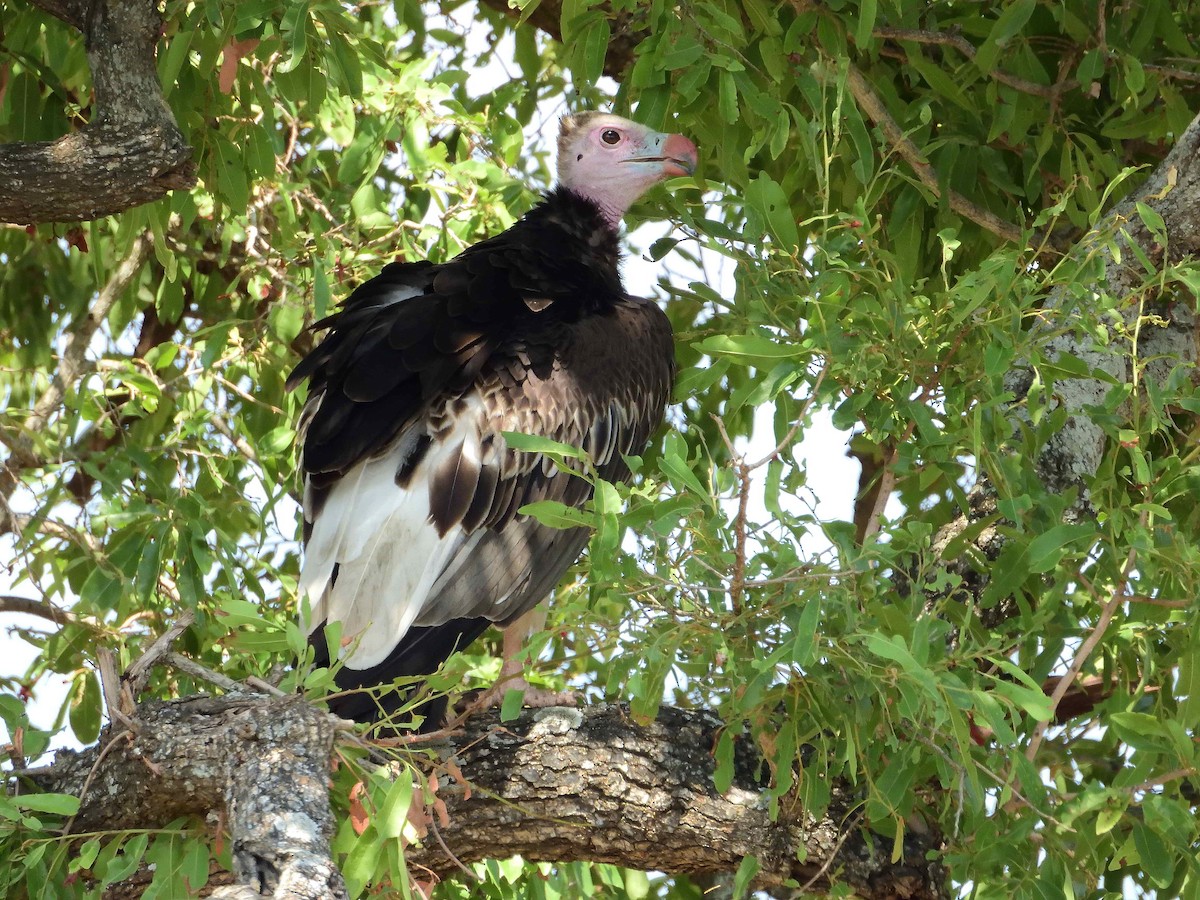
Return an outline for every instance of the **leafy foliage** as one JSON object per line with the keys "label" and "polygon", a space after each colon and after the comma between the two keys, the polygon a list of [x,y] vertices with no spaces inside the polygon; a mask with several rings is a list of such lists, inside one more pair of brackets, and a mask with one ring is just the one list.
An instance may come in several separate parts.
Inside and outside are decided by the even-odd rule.
{"label": "leafy foliage", "polygon": [[[0,437],[11,451],[1,483],[11,589],[70,612],[65,621],[19,631],[40,656],[0,699],[16,758],[37,758],[56,732],[93,742],[101,722],[97,648],[127,667],[185,609],[197,614],[178,649],[229,678],[264,677],[305,653],[294,619],[298,556],[292,426],[299,406],[282,381],[313,338],[303,329],[392,257],[443,259],[516,220],[550,179],[547,146],[532,136],[563,108],[604,104],[696,139],[704,178],[648,200],[679,224],[647,252],[677,274],[660,285],[676,328],[681,373],[670,427],[639,463],[634,486],[602,486],[587,516],[596,528],[589,556],[559,593],[535,652],[544,674],[652,715],[661,702],[712,706],[727,722],[744,721],[770,766],[770,801],[823,812],[835,777],[861,786],[861,803],[847,823],[902,839],[917,822],[943,831],[950,875],[978,897],[1118,895],[1126,882],[1170,896],[1199,896],[1196,730],[1200,722],[1200,532],[1196,373],[1170,359],[1143,358],[1138,334],[1164,327],[1172,305],[1192,310],[1200,275],[1193,262],[1163,262],[1171,236],[1151,206],[1137,212],[1158,246],[1130,246],[1103,212],[1157,164],[1200,108],[1200,17],[1165,0],[1123,5],[1082,0],[923,4],[906,0],[562,2],[560,45],[500,12],[470,3],[168,2],[158,65],[169,103],[197,155],[199,187],[86,226],[0,229]],[[152,895],[197,889],[216,850],[183,822],[159,832],[55,839],[70,798],[20,795],[0,800],[0,882],[11,895],[93,896],[146,861],[156,862]],[[88,116],[89,85],[83,45],[64,24],[25,6],[0,14],[0,140],[51,140]],[[795,446],[828,416],[860,458],[878,458],[903,507],[871,535],[813,510],[821,493]],[[582,863],[552,867],[513,860],[478,866],[486,896],[700,896],[692,883]],[[361,836],[347,824],[335,843],[352,888],[389,883],[409,895],[399,836],[411,798],[348,765],[335,793],[365,778],[378,816]],[[1105,383],[1087,412],[1107,438],[1099,466],[1081,482],[1047,486],[1035,465],[1069,423],[1056,393],[1085,376]],[[1099,639],[1076,677],[1105,687],[1083,716],[1058,726],[1049,690],[1093,634]],[[18,696],[54,675],[72,681],[66,707],[51,726],[33,727]],[[1061,334],[1089,336],[1137,377],[1119,377],[1055,349]],[[996,507],[946,543],[934,537],[969,511],[968,490],[982,478],[994,488]],[[600,78],[616,25],[640,40],[619,86]],[[485,679],[497,664],[486,641],[455,660],[445,684]],[[1107,290],[1105,259],[1138,257],[1145,281],[1129,294]],[[167,697],[210,688],[185,674],[158,668],[146,691]],[[119,287],[88,347],[70,345],[107,284]],[[732,778],[733,728],[714,749],[720,788]],[[289,667],[282,686],[321,692],[328,677]],[[127,287],[113,279],[146,240],[150,250]],[[70,355],[86,362],[78,381],[55,382]],[[998,535],[995,559],[978,550],[984,533]]]}

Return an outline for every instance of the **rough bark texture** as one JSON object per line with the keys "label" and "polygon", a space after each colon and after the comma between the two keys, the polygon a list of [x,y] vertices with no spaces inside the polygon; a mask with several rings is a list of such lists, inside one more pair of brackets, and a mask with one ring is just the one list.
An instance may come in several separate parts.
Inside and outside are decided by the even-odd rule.
{"label": "rough bark texture", "polygon": [[[864,898],[943,897],[944,873],[924,856],[938,845],[930,838],[907,845],[903,861],[890,863],[891,843],[861,829],[843,830],[855,799],[844,784],[834,785],[832,808],[821,820],[782,803],[779,817],[772,822],[761,788],[762,766],[750,747],[739,753],[732,788],[722,795],[714,788],[712,749],[724,724],[708,713],[667,708],[649,725],[638,725],[616,704],[582,710],[559,708],[525,712],[517,721],[501,727],[494,715],[471,721],[467,733],[454,740],[453,755],[472,787],[472,798],[464,800],[462,785],[440,794],[446,801],[452,824],[442,832],[448,846],[463,862],[518,853],[530,860],[590,859],[638,869],[697,875],[735,872],[745,855],[756,855],[761,865],[758,886],[771,889],[793,879],[817,892],[829,890],[831,874]],[[456,865],[435,842],[410,855],[410,861],[446,876],[455,874]]]}
{"label": "rough bark texture", "polygon": [[35,0],[36,5],[84,33],[94,89],[91,120],[86,127],[52,142],[19,142],[0,145],[0,220],[19,224],[91,220],[159,199],[170,190],[191,187],[195,182],[192,154],[162,94],[155,65],[155,49],[163,21],[154,0],[98,0],[94,4]]}
{"label": "rough bark texture", "polygon": [[97,746],[80,753],[61,751],[50,769],[33,777],[37,787],[82,797],[81,807],[71,827],[73,832],[102,831],[161,826],[180,816],[204,817],[211,812],[222,814],[232,841],[236,886],[222,889],[224,897],[275,897],[302,900],[345,897],[344,885],[330,855],[329,840],[335,826],[328,796],[328,769],[337,721],[296,697],[270,699],[232,695],[220,698],[196,697],[169,703],[151,702],[138,709],[139,732],[108,729]]}
{"label": "rough bark texture", "polygon": [[[762,768],[751,749],[740,752],[733,787],[723,795],[714,789],[712,749],[722,723],[707,713],[665,709],[654,723],[638,726],[621,707],[607,705],[584,710],[530,710],[502,726],[493,715],[476,717],[441,752],[455,761],[470,786],[444,783],[438,797],[446,801],[451,823],[441,833],[451,853],[462,862],[520,854],[530,860],[596,860],[636,868],[688,874],[732,873],[750,853],[761,860],[760,886],[770,888],[791,880],[827,891],[832,875],[865,898],[936,898],[946,896],[944,873],[924,857],[938,847],[934,837],[910,838],[902,861],[890,863],[891,843],[852,825],[855,798],[845,785],[834,785],[832,809],[819,820],[784,803],[776,821],[772,821],[758,781]],[[107,733],[99,746],[79,753],[60,752],[52,768],[34,778],[39,788],[84,796],[73,831],[155,827],[180,816],[222,815],[233,841],[236,885],[220,888],[214,896],[316,898],[345,896],[327,844],[333,825],[327,795],[327,773],[336,720],[298,700],[231,696],[144,704],[138,712],[141,731],[133,736]],[[410,862],[451,878],[461,870],[433,840],[408,852]]]}

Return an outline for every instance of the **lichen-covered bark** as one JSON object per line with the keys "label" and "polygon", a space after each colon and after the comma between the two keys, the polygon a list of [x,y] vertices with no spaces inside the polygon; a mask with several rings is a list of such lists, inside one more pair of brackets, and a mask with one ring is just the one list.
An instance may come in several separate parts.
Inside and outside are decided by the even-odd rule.
{"label": "lichen-covered bark", "polygon": [[[937,846],[933,836],[910,837],[902,861],[890,863],[891,843],[853,826],[855,797],[846,785],[834,785],[832,808],[819,819],[787,804],[773,822],[760,785],[760,762],[749,748],[739,754],[733,785],[724,795],[714,788],[712,750],[722,724],[710,714],[665,708],[654,723],[638,725],[621,707],[609,705],[586,709],[526,711],[515,722],[500,724],[494,714],[474,717],[462,732],[441,748],[442,759],[453,759],[470,787],[443,779],[439,797],[446,802],[451,822],[440,834],[460,862],[520,855],[532,860],[596,860],[637,868],[698,875],[735,872],[747,854],[761,861],[760,886],[773,887],[792,879],[817,891],[829,889],[831,874],[865,898],[935,898],[945,896],[944,873],[925,856]],[[218,897],[335,898],[344,891],[329,852],[328,764],[337,721],[296,698],[223,697],[145,704],[137,711],[141,730],[131,737],[107,733],[99,746],[80,753],[60,752],[52,768],[34,779],[40,788],[78,795],[94,769],[74,831],[155,827],[182,815],[222,817],[233,841],[236,884],[218,889]],[[435,840],[407,852],[410,862],[448,878],[461,870]]]}
{"label": "lichen-covered bark", "polygon": [[[715,789],[713,751],[723,724],[711,714],[667,708],[650,724],[637,725],[621,706],[608,705],[582,710],[558,708],[526,712],[515,722],[500,726],[494,715],[471,722],[467,733],[454,741],[454,757],[471,786],[471,798],[465,801],[463,785],[445,786],[439,794],[446,801],[452,823],[442,836],[462,862],[518,854],[529,860],[589,859],[639,869],[698,875],[734,872],[746,855],[756,856],[762,868],[757,884],[772,888],[793,879],[815,891],[829,890],[831,872],[865,898],[942,897],[945,883],[940,869],[923,858],[936,843],[914,841],[899,864],[889,862],[891,845],[864,830],[842,831],[853,798],[845,785],[835,785],[833,808],[819,820],[796,807],[772,820],[758,780],[763,774],[757,757],[749,748],[739,755],[732,788],[722,795]],[[456,865],[435,842],[410,855],[410,861],[447,877],[455,873]]]}
{"label": "lichen-covered bark", "polygon": [[52,767],[32,779],[41,789],[81,796],[81,808],[71,827],[74,832],[160,827],[180,816],[205,817],[210,811],[222,814],[232,842],[237,886],[225,889],[227,897],[251,896],[314,900],[345,897],[344,886],[330,855],[329,840],[335,826],[328,796],[328,767],[335,734],[335,720],[298,698],[196,697],[169,703],[151,702],[138,708],[138,732],[108,729],[97,746],[83,752],[60,751]]}
{"label": "lichen-covered bark", "polygon": [[191,150],[175,122],[158,82],[154,53],[163,20],[154,0],[99,0],[90,4],[38,0],[36,4],[84,33],[94,89],[91,122],[83,129],[52,142],[18,142],[0,145],[0,221],[22,224],[91,220],[159,199],[170,190],[191,187],[195,182]]}

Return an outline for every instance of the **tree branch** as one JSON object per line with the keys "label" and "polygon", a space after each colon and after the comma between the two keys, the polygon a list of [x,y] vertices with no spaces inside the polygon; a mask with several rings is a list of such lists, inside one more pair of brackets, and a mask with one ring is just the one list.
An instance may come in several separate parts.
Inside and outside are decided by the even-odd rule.
{"label": "tree branch", "polygon": [[[1073,520],[1092,515],[1086,484],[1103,461],[1107,439],[1104,429],[1088,414],[1089,407],[1102,405],[1113,383],[1164,382],[1175,366],[1195,367],[1200,356],[1194,302],[1165,305],[1148,296],[1142,258],[1159,267],[1200,256],[1200,228],[1196,228],[1196,211],[1200,206],[1200,119],[1198,115],[1179,137],[1174,147],[1141,187],[1116,206],[1071,252],[1075,255],[1100,254],[1104,270],[1085,291],[1075,283],[1051,293],[1043,307],[1041,328],[1060,329],[1046,340],[1043,352],[1048,359],[1071,358],[1082,362],[1101,377],[1056,379],[1050,405],[1061,405],[1068,413],[1064,428],[1050,439],[1037,460],[1038,477],[1049,490],[1059,494],[1078,488],[1078,499],[1065,516]],[[1088,330],[1061,327],[1090,294],[1128,299],[1120,308],[1129,335],[1103,344]],[[982,565],[969,557],[976,552],[984,561],[996,559],[1004,546],[1004,537],[995,523],[984,526],[955,559],[947,560],[949,567],[963,578],[964,589],[978,598],[987,584]],[[997,514],[995,490],[983,480],[970,492],[970,511],[942,528],[934,538],[932,550],[940,555],[968,529]],[[1005,381],[1020,415],[1034,376],[1028,360],[1015,364]],[[994,627],[1017,612],[1016,604],[1007,599],[984,613],[985,627]],[[1163,235],[1154,235],[1138,209],[1139,204],[1162,217]],[[1159,324],[1142,329],[1138,322],[1149,309],[1159,313]],[[1140,374],[1130,365],[1133,357],[1151,361]]]}
{"label": "tree branch", "polygon": [[[665,708],[654,723],[638,726],[619,706],[605,705],[585,710],[563,709],[528,711],[502,727],[493,714],[474,717],[441,753],[456,764],[472,789],[444,782],[438,797],[445,802],[451,824],[439,830],[447,849],[432,840],[405,853],[410,863],[449,878],[459,871],[453,857],[466,861],[521,855],[530,860],[593,860],[649,870],[694,874],[734,872],[747,854],[760,859],[760,888],[813,879],[819,890],[829,890],[831,874],[865,898],[939,898],[946,895],[944,872],[924,858],[938,843],[931,836],[907,838],[903,860],[891,864],[891,841],[846,824],[858,797],[847,784],[834,784],[831,810],[818,820],[785,799],[774,822],[758,781],[762,767],[752,749],[739,748],[733,787],[723,795],[714,789],[712,749],[722,724],[710,714]],[[254,886],[253,872],[278,871],[276,897],[297,854],[321,872],[327,894],[301,893],[296,896],[332,896],[340,883],[330,860],[327,838],[333,825],[326,794],[327,768],[337,720],[295,697],[259,698],[232,696],[145,703],[137,710],[141,731],[98,759],[112,732],[89,751],[59,753],[52,768],[32,778],[41,789],[78,794],[90,772],[93,778],[74,825],[76,831],[155,827],[180,816],[226,810],[241,884]]]}
{"label": "tree branch", "polygon": [[84,370],[86,355],[92,339],[106,319],[112,308],[137,275],[150,250],[150,235],[145,233],[135,238],[132,247],[100,291],[85,317],[77,322],[67,331],[65,345],[51,383],[38,399],[18,434],[1,436],[11,452],[0,472],[0,535],[16,529],[8,502],[19,481],[22,470],[36,467],[41,464],[30,435],[43,431],[54,413],[61,406],[68,387],[76,383]]}
{"label": "tree branch", "polygon": [[[611,34],[606,51],[603,73],[618,80],[632,63],[637,46],[649,35],[646,31],[633,29],[633,15],[626,11],[614,13],[608,8]],[[562,43],[562,32],[561,21],[563,0],[543,0],[535,6],[522,27],[533,27],[543,31],[556,41]],[[512,6],[507,0],[481,0],[485,5],[515,20],[519,20],[527,14],[524,9]]]}
{"label": "tree branch", "polygon": [[195,697],[169,703],[151,702],[138,707],[139,733],[106,729],[98,745],[82,752],[59,752],[52,767],[29,775],[39,788],[81,796],[80,809],[72,824],[75,833],[161,826],[180,816],[203,816],[209,811],[223,811],[232,840],[235,879],[255,895],[303,900],[344,896],[343,882],[332,860],[328,843],[335,826],[327,792],[328,768],[338,721],[296,696],[266,699],[229,695],[220,698]]}
{"label": "tree branch", "polygon": [[[907,162],[923,185],[937,198],[941,198],[943,190],[936,172],[923,156],[920,150],[904,133],[864,75],[854,65],[848,65],[848,86],[856,102],[865,115],[882,130],[887,141],[900,157]],[[953,191],[949,191],[947,198],[951,209],[1008,242],[1022,245],[1023,235],[1021,229]]]}
{"label": "tree branch", "polygon": [[85,25],[88,5],[86,0],[27,0],[30,4],[37,7],[79,30],[83,32]]}
{"label": "tree branch", "polygon": [[[886,27],[878,27],[872,31],[872,37],[912,43],[947,46],[955,48],[969,60],[974,60],[977,53],[976,48],[959,33],[954,33]],[[1018,91],[1044,98],[1053,102],[1063,93],[1080,86],[1076,80],[1070,79],[1051,85],[1044,85],[1015,76],[998,69],[993,69],[987,74],[993,79]]]}
{"label": "tree branch", "polygon": [[[758,858],[761,868],[756,884],[764,889],[817,877],[816,890],[829,891],[831,870],[860,897],[940,897],[944,889],[944,874],[923,857],[937,842],[906,845],[902,862],[890,864],[890,843],[862,829],[842,830],[856,796],[844,782],[834,785],[832,809],[819,820],[785,801],[775,822],[757,781],[761,767],[753,749],[739,746],[733,786],[722,796],[713,787],[713,748],[723,724],[708,712],[663,708],[656,720],[644,726],[635,723],[619,705],[603,705],[582,710],[559,708],[526,712],[501,728],[494,714],[469,721],[466,734],[454,738],[453,757],[472,786],[471,800],[463,800],[461,786],[452,797],[442,788],[452,825],[441,832],[454,855],[464,862],[519,854],[530,860],[594,860],[638,869],[697,875],[734,872],[748,854]],[[457,866],[439,847],[430,844],[409,854],[410,861],[444,876],[453,875]]]}
{"label": "tree branch", "polygon": [[0,221],[24,224],[51,221],[78,221],[95,219],[158,199],[171,190],[189,188],[196,184],[191,150],[175,122],[158,80],[154,53],[163,21],[154,0],[98,0],[91,4],[66,0],[36,0],[35,5],[83,32],[94,88],[91,122],[83,129],[50,142],[18,142],[0,145]]}

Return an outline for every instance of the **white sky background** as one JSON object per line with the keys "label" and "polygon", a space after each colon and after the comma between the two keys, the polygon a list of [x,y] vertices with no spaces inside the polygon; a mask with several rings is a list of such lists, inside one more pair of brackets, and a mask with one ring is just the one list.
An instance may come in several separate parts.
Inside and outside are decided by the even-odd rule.
{"label": "white sky background", "polygon": [[[833,428],[831,411],[818,410],[794,452],[807,471],[810,497],[790,499],[797,509],[810,507],[820,521],[849,520],[852,516],[854,495],[858,488],[859,464],[846,455],[850,433]],[[733,293],[732,264],[725,258],[702,251],[701,268],[697,268],[675,253],[653,263],[641,255],[652,242],[671,230],[669,223],[653,222],[642,226],[628,236],[623,274],[627,289],[643,296],[654,294],[658,279],[665,274],[672,283],[684,284],[698,280],[706,281],[726,297]],[[37,656],[37,649],[14,633],[14,628],[46,629],[50,623],[35,617],[10,614],[0,619],[0,675],[23,677]],[[66,676],[50,675],[39,680],[32,700],[27,707],[34,727],[49,728],[63,703],[70,685]],[[768,453],[775,445],[772,423],[773,407],[761,407],[756,416],[751,441],[738,440],[736,447],[754,460]],[[12,536],[0,539],[0,593],[37,597],[30,585],[13,585],[21,565],[15,554]],[[559,116],[568,110],[560,103],[544,105],[537,119],[538,132],[527,135],[528,145],[555,146]],[[470,74],[466,89],[474,96],[484,96],[506,75],[496,63]],[[752,521],[766,521],[770,519],[762,502],[765,469],[755,481],[749,512]],[[802,549],[807,556],[829,549],[819,534],[810,534]],[[455,18],[456,31],[469,27],[470,7],[463,7]],[[506,37],[496,56],[512,58],[512,40]],[[68,732],[54,741],[54,747],[76,745]],[[888,508],[889,517],[898,514],[900,507],[894,497]],[[600,85],[615,94],[615,83]],[[0,724],[0,742],[9,740]],[[294,534],[289,523],[285,523],[284,534]],[[728,512],[732,517],[736,506],[731,500]],[[478,34],[480,48],[485,36]]]}

